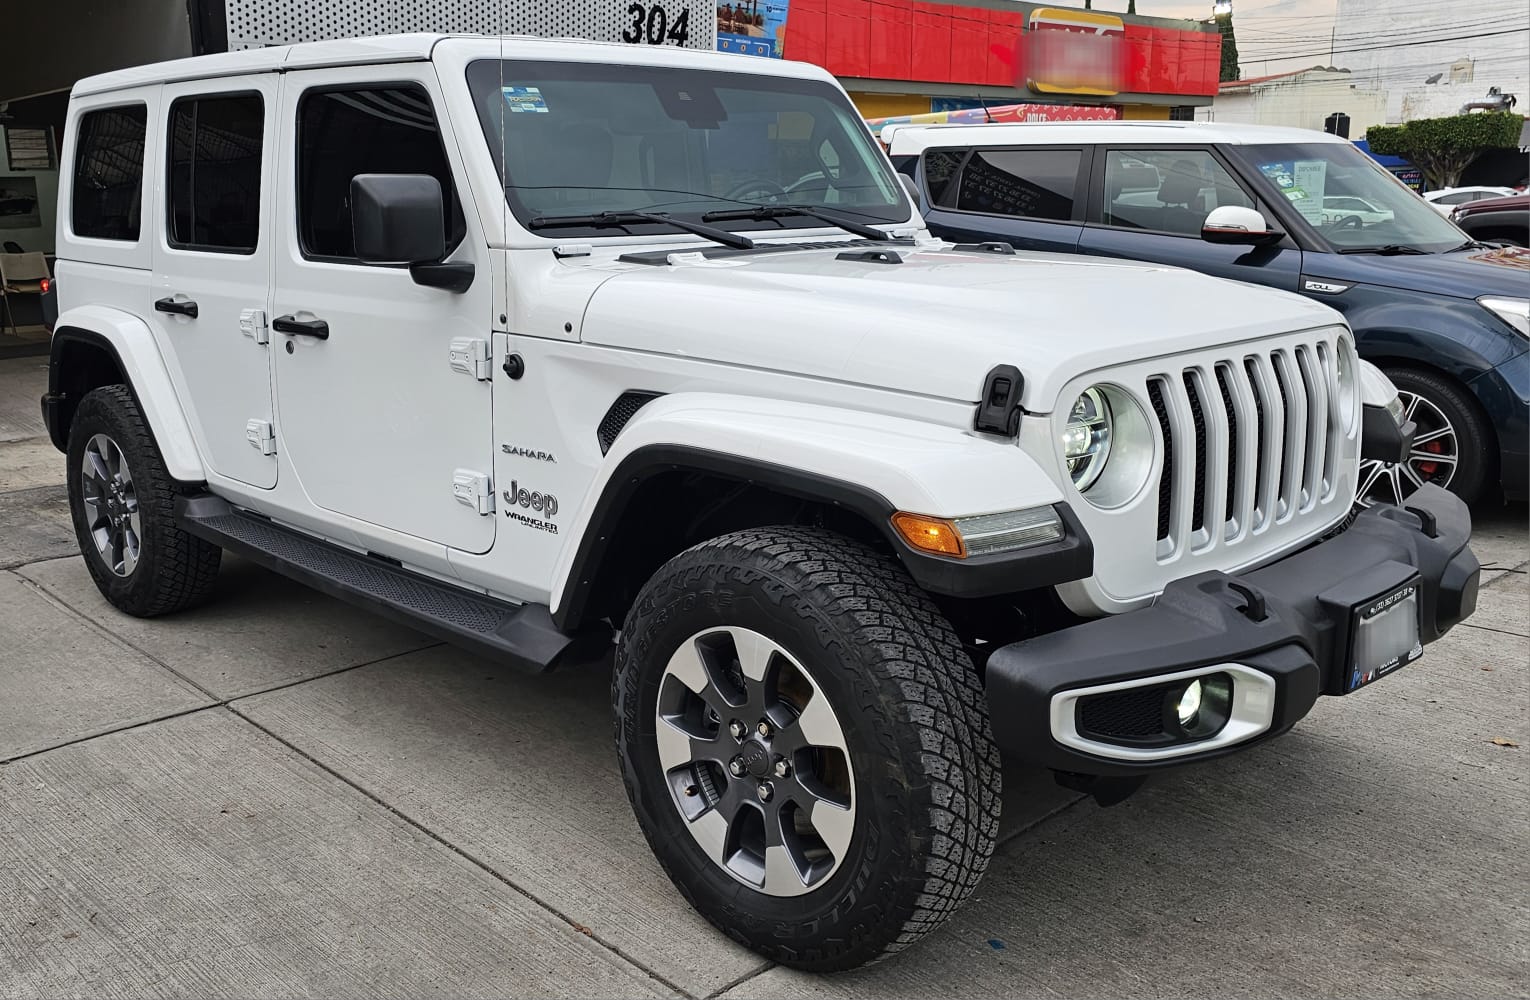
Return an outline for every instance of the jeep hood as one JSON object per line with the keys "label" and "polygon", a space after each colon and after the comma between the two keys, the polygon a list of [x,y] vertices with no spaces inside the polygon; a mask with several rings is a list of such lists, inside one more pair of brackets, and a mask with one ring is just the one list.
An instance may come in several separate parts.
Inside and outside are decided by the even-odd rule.
{"label": "jeep hood", "polygon": [[1022,404],[1033,412],[1050,411],[1064,383],[1077,375],[1132,360],[1167,355],[1343,322],[1334,310],[1299,296],[1210,277],[1187,270],[1134,262],[1021,253],[1012,256],[948,249],[891,248],[902,264],[856,260],[841,246],[832,248],[717,256],[686,252],[657,265],[629,264],[595,290],[582,321],[581,339],[588,343],[798,374],[961,401],[977,401],[985,376],[997,364],[1015,364],[1026,378]]}

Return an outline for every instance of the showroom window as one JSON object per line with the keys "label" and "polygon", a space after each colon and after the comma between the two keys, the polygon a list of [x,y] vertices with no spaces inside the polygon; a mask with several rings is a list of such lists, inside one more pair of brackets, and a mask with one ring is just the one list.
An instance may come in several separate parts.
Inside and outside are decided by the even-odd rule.
{"label": "showroom window", "polygon": [[1104,184],[1105,192],[1102,221],[1107,225],[1200,237],[1204,220],[1213,209],[1225,206],[1254,207],[1253,201],[1209,151],[1189,149],[1161,150],[1111,150],[1106,153]]}
{"label": "showroom window", "polygon": [[1082,154],[1080,150],[1023,149],[1019,150],[978,150],[973,153],[961,172],[956,207],[963,211],[1054,221],[1072,220],[1077,179]]}
{"label": "showroom window", "polygon": [[415,84],[312,91],[304,95],[298,111],[298,228],[303,251],[307,257],[356,262],[351,216],[350,183],[357,174],[428,174],[439,180],[445,204],[445,236],[448,249],[455,248],[466,232],[465,220],[428,93]]}
{"label": "showroom window", "polygon": [[139,239],[147,114],[146,105],[139,104],[88,111],[79,118],[71,203],[71,225],[75,236],[133,242]]}
{"label": "showroom window", "polygon": [[259,94],[236,94],[180,99],[171,106],[168,189],[170,244],[178,248],[252,254],[259,235],[264,106]]}

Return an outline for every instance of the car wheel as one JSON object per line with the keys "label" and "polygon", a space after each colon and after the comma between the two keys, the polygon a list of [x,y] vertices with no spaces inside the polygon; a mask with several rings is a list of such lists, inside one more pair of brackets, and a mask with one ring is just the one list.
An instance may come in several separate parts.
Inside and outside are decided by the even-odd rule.
{"label": "car wheel", "polygon": [[181,530],[174,521],[173,500],[184,491],[170,476],[133,396],[123,385],[94,389],[81,400],[70,426],[66,468],[72,518],[81,552],[97,587],[112,605],[132,615],[146,617],[180,610],[204,598],[216,578],[222,550]]}
{"label": "car wheel", "polygon": [[1378,502],[1399,504],[1425,483],[1445,487],[1469,504],[1476,501],[1483,492],[1496,449],[1496,440],[1488,423],[1464,389],[1441,373],[1406,367],[1393,367],[1382,369],[1396,387],[1407,419],[1416,422],[1417,430],[1408,460],[1399,464],[1369,460],[1361,462],[1357,503],[1366,507]]}
{"label": "car wheel", "polygon": [[948,621],[890,558],[840,536],[814,529],[779,527],[741,531],[705,542],[672,559],[646,583],[624,624],[613,685],[617,743],[627,792],[650,847],[677,887],[698,911],[732,938],[779,962],[817,971],[851,968],[905,948],[941,923],[970,895],[989,862],[998,829],[1001,775],[983,690],[971,661]]}

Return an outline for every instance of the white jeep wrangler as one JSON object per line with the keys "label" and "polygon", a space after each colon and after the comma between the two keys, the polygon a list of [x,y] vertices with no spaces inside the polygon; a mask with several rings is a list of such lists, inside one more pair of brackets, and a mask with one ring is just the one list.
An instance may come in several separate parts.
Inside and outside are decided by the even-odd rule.
{"label": "white jeep wrangler", "polygon": [[226,549],[324,591],[534,672],[615,643],[616,746],[634,811],[661,863],[688,900],[732,937],[788,965],[842,969],[906,947],[937,926],[974,890],[994,847],[1000,812],[1000,748],[1111,801],[1155,769],[1221,757],[1288,729],[1323,695],[1345,694],[1404,665],[1473,609],[1478,581],[1467,510],[1439,488],[1351,515],[1360,452],[1403,448],[1408,435],[1386,383],[1365,369],[1338,314],[1305,299],[1157,266],[1015,253],[1006,245],[954,246],[929,239],[890,165],[834,79],[814,66],[676,50],[517,38],[403,36],[267,48],[115,72],[79,83],[68,109],[47,426],[66,459],[74,521],[88,569],[113,605],[140,617],[177,611],[206,597]]}

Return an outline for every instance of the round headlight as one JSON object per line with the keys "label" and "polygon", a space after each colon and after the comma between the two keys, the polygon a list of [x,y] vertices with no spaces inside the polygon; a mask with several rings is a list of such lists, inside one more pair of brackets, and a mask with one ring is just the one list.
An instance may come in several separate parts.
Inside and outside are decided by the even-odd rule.
{"label": "round headlight", "polygon": [[1091,385],[1073,403],[1062,436],[1062,446],[1065,461],[1074,484],[1081,492],[1089,489],[1099,478],[1109,458],[1113,425],[1111,408],[1103,388]]}

